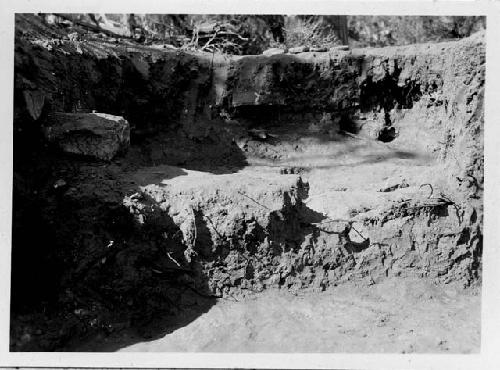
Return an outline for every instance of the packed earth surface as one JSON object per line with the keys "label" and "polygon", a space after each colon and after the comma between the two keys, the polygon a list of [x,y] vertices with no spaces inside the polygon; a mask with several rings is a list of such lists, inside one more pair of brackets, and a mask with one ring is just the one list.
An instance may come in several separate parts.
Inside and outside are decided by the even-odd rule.
{"label": "packed earth surface", "polygon": [[484,31],[458,41],[393,47],[358,49],[332,48],[326,51],[236,56],[153,47],[80,33],[51,28],[33,16],[16,16],[14,116],[14,177],[11,351],[117,351],[306,352],[441,352],[464,353],[479,352],[483,221],[483,153],[485,57]]}

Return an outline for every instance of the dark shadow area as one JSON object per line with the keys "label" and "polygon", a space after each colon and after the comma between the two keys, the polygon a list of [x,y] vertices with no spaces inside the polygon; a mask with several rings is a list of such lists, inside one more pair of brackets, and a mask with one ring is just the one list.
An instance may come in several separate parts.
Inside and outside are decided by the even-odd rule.
{"label": "dark shadow area", "polygon": [[[359,154],[359,161],[344,164],[310,165],[300,163],[300,168],[304,170],[313,169],[326,169],[330,168],[359,166],[359,165],[379,163],[396,159],[411,160],[431,160],[427,156],[420,153],[400,150],[392,150],[388,153],[366,154]],[[355,148],[344,150],[340,154],[322,155],[308,155],[292,157],[288,157],[286,162],[282,163],[276,163],[275,166],[280,167],[287,165],[295,160],[300,160],[305,162],[320,159],[328,159],[328,157],[335,159],[339,155],[343,155],[347,153],[353,154],[362,148]],[[259,164],[253,164],[253,166],[259,166]],[[268,166],[268,164],[264,164],[263,166]]]}
{"label": "dark shadow area", "polygon": [[[127,163],[127,155],[117,157],[111,162],[96,161],[83,157],[63,154],[45,146],[37,130],[15,133],[14,142],[13,222],[11,274],[11,351],[45,351],[68,350],[94,337],[105,337],[124,330],[135,332],[138,337],[156,337],[164,334],[151,320],[159,316],[168,318],[163,330],[173,330],[183,323],[209,309],[215,299],[197,292],[206,292],[202,277],[198,278],[196,287],[192,286],[193,266],[177,265],[173,260],[182,261],[184,248],[179,229],[167,215],[149,218],[147,223],[141,226],[130,212],[121,204],[124,196],[134,194],[126,190],[184,175],[186,171],[177,167],[140,168],[142,163]],[[127,168],[137,176],[128,178]]]}
{"label": "dark shadow area", "polygon": [[[193,209],[193,228],[195,234],[188,232],[188,241],[181,240],[181,234],[168,215],[161,211],[146,212],[144,219],[148,220],[141,227],[141,233],[148,235],[148,243],[154,245],[155,238],[171,240],[166,247],[166,255],[154,253],[151,245],[145,248],[143,242],[135,244],[117,254],[106,269],[106,274],[110,274],[119,260],[126,264],[120,271],[142,275],[139,267],[148,266],[154,272],[153,277],[158,287],[162,282],[168,286],[165,296],[152,295],[150,291],[152,284],[152,280],[134,280],[134,291],[141,291],[137,309],[141,318],[132,319],[130,326],[118,333],[105,334],[101,333],[71,347],[78,351],[114,351],[138,343],[156,340],[192,322],[216,303],[215,298],[226,297],[217,284],[217,275],[230,273],[224,287],[236,288],[252,282],[259,274],[272,266],[262,265],[261,260],[266,255],[278,255],[290,249],[297,252],[305,237],[313,232],[314,227],[311,223],[320,222],[325,219],[324,215],[314,211],[303,204],[293,205],[289,197],[286,193],[284,210],[269,212],[270,221],[266,229],[250,220],[239,228],[234,235],[227,237],[201,209]],[[225,259],[231,250],[237,251],[238,257],[247,266],[241,271],[232,272]],[[130,280],[121,275],[113,290],[113,294],[117,294],[117,288]],[[157,301],[165,301],[162,310],[152,310],[152,304]],[[213,266],[211,270],[211,287],[207,286],[209,278],[204,271],[208,265]],[[140,200],[144,204],[156,204],[153,199],[146,196]],[[263,250],[261,247],[266,237],[272,248]],[[95,282],[110,280],[106,276],[100,275]],[[165,313],[172,305],[175,309],[173,315]],[[306,191],[301,197],[307,197]],[[190,256],[186,263],[186,255]],[[145,302],[139,303],[142,298]],[[177,297],[174,292],[179,292]]]}
{"label": "dark shadow area", "polygon": [[273,244],[285,246],[285,251],[291,249],[295,252],[300,248],[307,235],[311,235],[316,227],[314,224],[319,223],[327,218],[325,215],[310,208],[305,204],[301,202],[309,196],[307,187],[300,195],[300,203],[292,205],[289,195],[285,192],[285,206],[283,210],[271,212],[269,225],[266,231],[269,239]]}
{"label": "dark shadow area", "polygon": [[121,175],[126,179],[128,192],[124,192],[122,196],[131,195],[131,192],[139,191],[140,187],[155,184],[161,186],[165,186],[167,181],[180,176],[185,176],[189,174],[183,169],[179,167],[166,165],[156,165],[158,166],[146,167],[142,167],[132,170],[128,170],[132,172]]}
{"label": "dark shadow area", "polygon": [[339,126],[340,130],[350,133],[354,134],[358,134],[361,130],[363,126],[363,124],[358,121],[354,120],[349,116],[351,115],[343,114],[342,114],[339,122]]}
{"label": "dark shadow area", "polygon": [[386,125],[390,125],[389,111],[395,107],[407,109],[412,108],[414,103],[419,100],[422,95],[420,85],[415,81],[411,81],[401,86],[397,83],[402,69],[397,63],[397,59],[394,59],[394,72],[390,74],[386,73],[384,77],[375,81],[369,75],[360,87],[360,107],[362,111],[373,109],[375,107],[380,107],[384,109]]}
{"label": "dark shadow area", "polygon": [[131,171],[146,167],[152,167],[166,165],[179,167],[190,170],[194,170],[216,174],[234,173],[248,165],[245,154],[232,139],[222,128],[212,130],[205,128],[206,132],[197,137],[190,137],[181,130],[161,132],[155,135],[150,135],[142,140],[141,144],[135,144],[131,146],[127,154],[120,160],[127,171]]}
{"label": "dark shadow area", "polygon": [[[395,127],[391,126],[390,118],[386,115],[384,126],[381,126],[375,122],[375,124],[379,128],[372,128],[374,132],[371,134],[376,140],[387,143],[392,141],[398,136]],[[366,130],[365,126],[368,122],[365,120],[361,120],[353,119],[351,116],[343,115],[339,122],[340,130],[348,133],[355,134],[359,134]]]}
{"label": "dark shadow area", "polygon": [[[200,221],[201,216],[198,211],[194,212],[198,233],[196,240],[192,241],[192,250],[197,254],[187,257],[189,247],[182,237],[182,232],[166,212],[145,210],[143,214],[145,222],[141,225],[134,221],[136,231],[132,239],[127,241],[128,247],[119,251],[107,259],[109,265],[104,273],[94,278],[96,283],[110,281],[111,287],[109,291],[113,296],[128,297],[126,314],[129,318],[127,327],[116,333],[99,333],[96,337],[87,339],[84,344],[75,342],[74,350],[113,351],[135,343],[158,339],[188,324],[203,313],[207,312],[216,301],[208,286],[208,278],[200,268],[198,258],[202,258],[203,252],[209,242],[206,238],[207,228]],[[153,204],[154,200],[143,194],[142,204]],[[116,311],[111,318],[116,320]]]}
{"label": "dark shadow area", "polygon": [[370,246],[370,239],[368,238],[360,242],[356,242],[349,240],[344,246],[344,247],[348,253],[352,254],[353,253],[358,253],[366,249]]}
{"label": "dark shadow area", "polygon": [[[139,213],[132,205],[125,206],[109,202],[109,198],[72,198],[55,194],[44,197],[45,202],[27,210],[20,207],[23,200],[17,194],[14,227],[12,272],[11,351],[79,351],[91,342],[95,351],[112,350],[106,343],[106,338],[119,338],[123,335],[132,337],[139,341],[158,338],[186,324],[208,310],[216,302],[208,290],[207,279],[196,266],[196,261],[187,262],[185,257],[186,247],[181,231],[165,211]],[[31,228],[36,221],[30,217],[36,217],[38,228]],[[26,253],[36,243],[37,250]],[[152,199],[142,199],[147,204],[151,204]],[[198,243],[204,244],[202,232]],[[157,324],[160,316],[162,325]]]}
{"label": "dark shadow area", "polygon": [[254,105],[243,105],[232,108],[232,115],[235,119],[239,119],[243,123],[249,128],[264,127],[281,123],[281,115],[284,119],[291,109],[286,106],[274,104],[256,104]]}
{"label": "dark shadow area", "polygon": [[397,136],[396,128],[388,126],[390,127],[386,127],[382,128],[378,134],[378,140],[384,142],[390,142],[394,140]]}
{"label": "dark shadow area", "polygon": [[25,314],[44,305],[52,305],[57,297],[57,293],[60,287],[60,274],[63,268],[62,262],[54,258],[53,253],[54,231],[47,222],[42,218],[41,209],[45,204],[44,200],[37,196],[28,196],[25,191],[19,190],[22,185],[22,180],[15,176],[14,181],[13,204],[12,210],[13,218],[12,238],[11,287],[11,310],[20,314]]}
{"label": "dark shadow area", "polygon": [[68,347],[67,352],[115,352],[126,347],[139,343],[154,341],[174,332],[176,330],[186,326],[208,311],[216,302],[215,298],[205,297],[193,292],[188,287],[185,291],[185,300],[192,302],[179,313],[166,318],[160,313],[154,321],[144,323],[140,326],[132,328],[124,329],[118,332],[103,334],[98,334],[91,338],[87,338],[83,343],[76,343],[74,347]]}

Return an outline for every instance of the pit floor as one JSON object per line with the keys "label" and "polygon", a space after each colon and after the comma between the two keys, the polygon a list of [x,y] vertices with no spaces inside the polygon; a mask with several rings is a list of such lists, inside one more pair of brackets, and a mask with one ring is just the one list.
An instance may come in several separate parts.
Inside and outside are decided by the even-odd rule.
{"label": "pit floor", "polygon": [[[97,338],[80,346],[77,351],[133,351],[150,352],[177,351],[240,352],[336,352],[433,353],[437,352],[472,353],[480,351],[480,287],[465,289],[452,285],[438,286],[424,279],[389,278],[378,282],[345,283],[322,292],[302,292],[296,293],[270,290],[252,297],[237,299],[221,299],[206,312],[185,326],[172,331],[165,327],[166,336],[148,340],[128,331],[116,333],[106,338]],[[383,143],[358,137],[349,137],[340,141],[326,141],[314,136],[281,134],[279,144],[273,145],[256,142],[238,143],[242,147],[246,146],[249,165],[238,172],[252,175],[278,172],[284,168],[294,168],[310,185],[310,193],[306,202],[309,207],[333,218],[348,218],[352,210],[375,209],[402,198],[414,196],[426,191],[419,186],[436,177],[437,168],[432,158],[423,152],[404,150],[393,143]],[[381,188],[398,184],[403,180],[410,186],[389,192],[380,192]],[[160,318],[157,327],[163,326]]]}
{"label": "pit floor", "polygon": [[335,287],[324,292],[303,292],[296,295],[283,291],[267,291],[256,296],[240,300],[222,299],[207,312],[188,324],[160,338],[149,341],[130,332],[121,332],[106,338],[98,338],[80,347],[78,351],[195,352],[230,352],[377,353],[478,353],[480,349],[480,295],[478,290],[463,290],[451,286],[439,287],[425,280],[391,278],[372,285],[350,283]]}

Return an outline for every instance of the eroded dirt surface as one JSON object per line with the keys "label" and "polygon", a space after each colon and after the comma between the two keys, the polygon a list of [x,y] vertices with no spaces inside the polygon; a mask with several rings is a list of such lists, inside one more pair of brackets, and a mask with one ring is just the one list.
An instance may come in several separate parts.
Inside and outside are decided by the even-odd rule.
{"label": "eroded dirt surface", "polygon": [[452,286],[438,287],[431,282],[419,279],[389,279],[372,285],[349,283],[319,293],[301,292],[295,295],[285,291],[267,291],[258,295],[239,300],[229,299],[221,300],[206,313],[200,316],[188,325],[158,339],[145,341],[129,332],[118,334],[106,339],[96,338],[77,350],[103,351],[184,352],[276,352],[423,353],[433,352],[450,353],[478,353],[480,345],[480,296],[476,289],[467,292]]}

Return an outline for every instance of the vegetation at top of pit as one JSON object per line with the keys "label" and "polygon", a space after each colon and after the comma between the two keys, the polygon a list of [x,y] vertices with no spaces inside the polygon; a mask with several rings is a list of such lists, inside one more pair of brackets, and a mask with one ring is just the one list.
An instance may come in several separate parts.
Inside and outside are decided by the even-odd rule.
{"label": "vegetation at top of pit", "polygon": [[302,47],[332,47],[338,45],[349,45],[355,47],[377,47],[418,43],[443,41],[467,37],[476,32],[485,29],[486,21],[484,16],[350,16],[328,15],[236,15],[154,14],[107,14],[87,13],[85,14],[39,14],[46,22],[64,27],[78,25],[111,37],[128,37],[147,44],[164,44],[187,50],[197,50],[238,55],[259,54],[271,47],[287,48]]}

